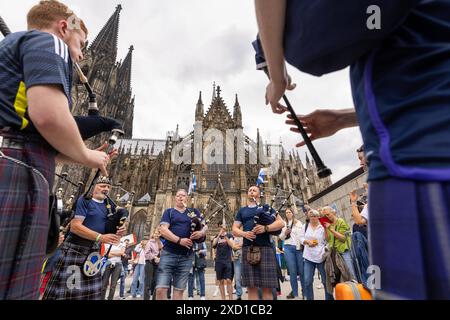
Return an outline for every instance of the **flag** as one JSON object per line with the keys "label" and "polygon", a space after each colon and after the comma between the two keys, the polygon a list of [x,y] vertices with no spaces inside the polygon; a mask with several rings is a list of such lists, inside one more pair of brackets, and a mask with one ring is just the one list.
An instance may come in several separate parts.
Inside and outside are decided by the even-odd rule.
{"label": "flag", "polygon": [[259,186],[259,185],[264,183],[265,181],[266,172],[265,168],[261,168],[259,172],[258,179],[257,177],[256,185]]}
{"label": "flag", "polygon": [[189,186],[188,195],[190,195],[194,192],[196,191],[196,184],[197,186],[196,177],[194,173],[193,175]]}

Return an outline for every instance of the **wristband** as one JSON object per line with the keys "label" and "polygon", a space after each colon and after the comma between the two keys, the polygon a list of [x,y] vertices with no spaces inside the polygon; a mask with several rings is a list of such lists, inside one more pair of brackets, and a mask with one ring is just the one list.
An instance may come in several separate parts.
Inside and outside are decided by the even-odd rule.
{"label": "wristband", "polygon": [[180,236],[177,242],[178,246],[179,245],[182,239],[181,238]]}
{"label": "wristband", "polygon": [[98,243],[102,235],[99,233],[97,236],[95,241]]}
{"label": "wristband", "polygon": [[269,231],[269,226],[266,225],[264,228],[265,232],[268,233]]}

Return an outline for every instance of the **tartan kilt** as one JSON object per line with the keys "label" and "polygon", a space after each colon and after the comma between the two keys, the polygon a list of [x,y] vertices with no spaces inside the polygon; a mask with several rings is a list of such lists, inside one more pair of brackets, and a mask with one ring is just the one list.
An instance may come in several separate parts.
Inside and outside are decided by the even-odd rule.
{"label": "tartan kilt", "polygon": [[430,182],[416,181],[394,178],[369,182],[369,226],[371,265],[377,266],[382,273],[380,283],[368,283],[379,288],[373,291],[375,299],[441,300],[450,300],[450,182]]}
{"label": "tartan kilt", "polygon": [[[82,272],[84,263],[89,255],[94,252],[99,252],[99,246],[95,245],[91,248],[77,245],[69,242],[64,242],[61,246],[61,255],[57,261],[51,277],[48,283],[43,296],[43,300],[101,300],[102,278],[101,271],[92,277],[88,277]],[[74,266],[79,272],[79,278],[74,281]],[[75,288],[68,288],[71,284]],[[79,279],[79,283],[75,282]]]}
{"label": "tartan kilt", "polygon": [[279,286],[278,281],[277,267],[277,263],[274,250],[272,247],[260,247],[261,251],[261,261],[259,265],[253,266],[248,263],[246,258],[250,247],[244,246],[242,250],[242,281],[241,283],[242,287],[255,288],[276,288]]}
{"label": "tartan kilt", "polygon": [[45,257],[46,246],[48,233],[49,211],[49,191],[52,186],[55,167],[54,152],[45,144],[27,143],[22,150],[4,148],[0,150],[7,156],[14,158],[34,167],[41,172],[45,179],[37,173],[8,159],[0,157],[0,300],[37,300],[39,296],[40,273]]}

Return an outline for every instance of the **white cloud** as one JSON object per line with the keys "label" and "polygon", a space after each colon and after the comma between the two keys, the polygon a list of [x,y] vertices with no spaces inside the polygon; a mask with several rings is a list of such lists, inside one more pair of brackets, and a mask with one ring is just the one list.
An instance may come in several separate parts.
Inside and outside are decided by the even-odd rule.
{"label": "white cloud", "polygon": [[[284,117],[273,115],[264,104],[264,92],[267,81],[263,73],[256,71],[254,63],[254,53],[251,44],[257,32],[253,1],[231,0],[192,0],[188,1],[176,0],[157,1],[137,0],[122,1],[123,10],[121,14],[118,59],[124,59],[130,45],[134,44],[132,84],[136,100],[134,135],[141,138],[165,138],[166,132],[176,128],[176,124],[180,125],[181,134],[188,134],[193,128],[195,107],[199,91],[203,91],[205,110],[210,106],[213,80],[222,87],[224,99],[231,113],[234,103],[234,95],[238,92],[243,114],[244,132],[255,140],[257,127],[266,141],[274,143],[279,142],[281,138],[286,149],[292,149],[300,139],[298,135],[292,133],[284,123]],[[347,108],[352,106],[348,74],[347,70],[319,78],[306,75],[290,67],[290,71],[299,88],[287,94],[297,113],[308,113],[318,108]],[[348,129],[332,137],[315,143],[317,149],[324,161],[334,172],[332,180],[336,181],[357,168],[358,164],[355,151],[361,144],[359,129]],[[90,30],[91,42],[113,12],[119,1],[99,0],[66,0],[67,4],[84,19]],[[25,30],[25,15],[38,0],[20,0],[15,2],[5,1],[0,2],[0,12],[12,30]],[[304,159],[306,148],[298,150]]]}

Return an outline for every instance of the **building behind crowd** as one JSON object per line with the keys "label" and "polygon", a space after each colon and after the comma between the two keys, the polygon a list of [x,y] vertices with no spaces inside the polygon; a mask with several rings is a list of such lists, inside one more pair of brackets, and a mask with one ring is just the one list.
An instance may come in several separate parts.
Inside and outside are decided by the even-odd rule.
{"label": "building behind crowd", "polygon": [[[118,142],[119,156],[113,161],[110,172],[115,185],[112,191],[112,196],[121,206],[128,206],[131,212],[130,231],[140,240],[149,235],[158,224],[164,210],[174,205],[175,192],[181,188],[188,189],[194,174],[197,182],[192,205],[200,210],[210,222],[211,235],[217,231],[217,224],[225,220],[228,226],[232,224],[236,211],[242,206],[246,206],[246,196],[248,187],[256,183],[260,169],[267,166],[266,157],[278,157],[279,166],[273,176],[267,178],[263,188],[263,201],[271,202],[278,184],[280,189],[274,203],[276,209],[292,189],[296,190],[290,200],[295,206],[301,206],[305,201],[329,187],[331,179],[318,179],[316,165],[306,157],[305,164],[301,160],[299,154],[286,151],[281,144],[270,145],[265,143],[258,130],[256,140],[252,140],[245,132],[242,110],[237,94],[231,113],[221,94],[221,88],[213,84],[211,101],[205,101],[201,92],[197,103],[192,102],[192,132],[180,133],[175,123],[170,126],[176,129],[159,139],[133,139],[133,127],[134,99],[131,87],[131,78],[133,46],[122,62],[117,62],[117,47],[121,6],[119,5],[99,34],[85,52],[86,59],[81,65],[99,99],[99,107],[103,115],[123,121],[126,134],[124,138]],[[179,162],[174,159],[174,154],[180,155],[179,146],[189,147],[193,160],[196,147],[202,154],[209,151],[216,141],[206,139],[199,148],[194,138],[195,126],[201,126],[201,131],[204,135],[212,129],[226,136],[227,130],[243,131],[243,141],[234,140],[228,147],[235,151],[234,159],[227,159],[226,153],[209,155],[223,159],[223,164],[209,163],[201,158],[199,162],[185,161]],[[74,104],[73,111],[75,115],[87,115],[88,101],[86,92],[79,80],[73,88]],[[66,173],[72,182],[87,181],[93,176],[93,171],[74,166],[62,166],[57,168],[57,173]],[[70,195],[76,195],[76,188],[61,179],[56,178],[55,190],[61,188],[67,205],[71,204]],[[239,163],[237,159],[238,149],[243,146],[245,163]],[[89,142],[91,146],[97,146],[107,139],[106,135]],[[222,143],[223,150],[227,150],[226,138]],[[298,207],[299,215],[303,211]]]}
{"label": "building behind crowd", "polygon": [[359,198],[367,197],[367,192],[363,186],[367,181],[369,173],[362,168],[359,168],[345,177],[308,199],[309,205],[313,208],[317,208],[327,206],[333,206],[337,211],[338,216],[343,218],[352,226],[354,222],[351,212],[351,207],[349,194],[353,190],[357,190]]}

